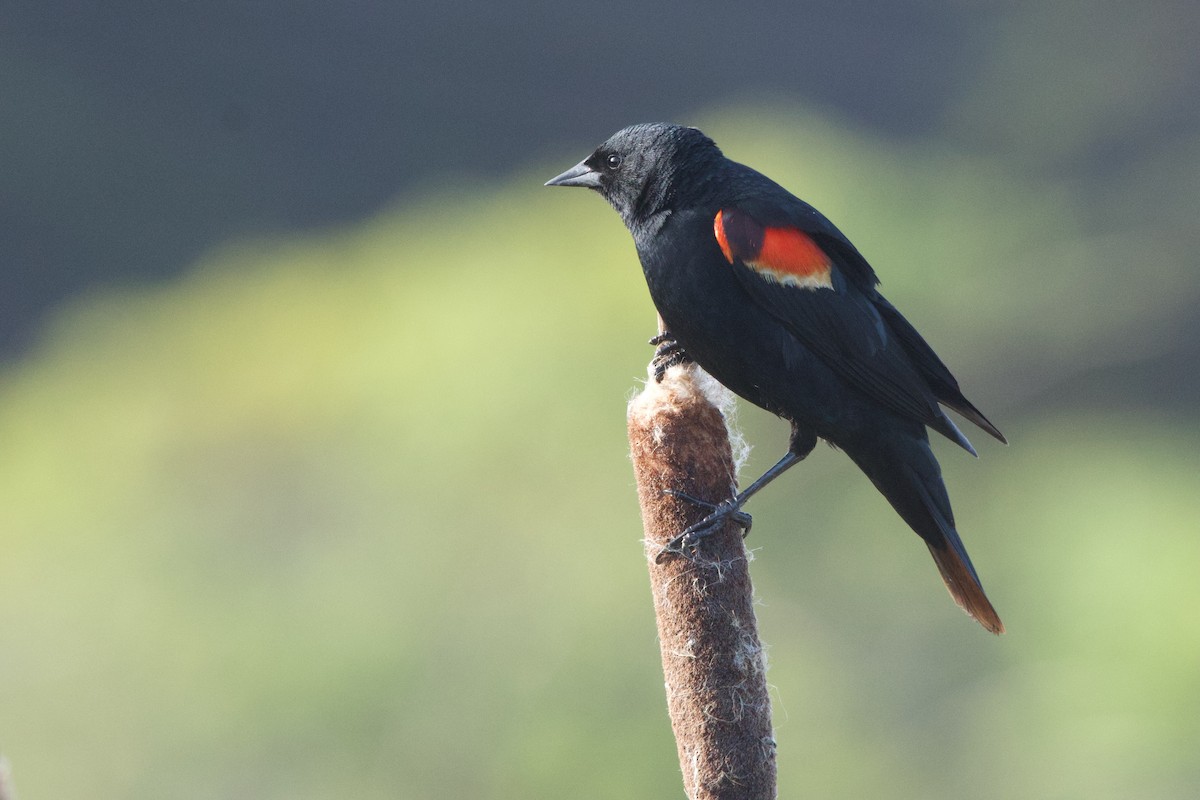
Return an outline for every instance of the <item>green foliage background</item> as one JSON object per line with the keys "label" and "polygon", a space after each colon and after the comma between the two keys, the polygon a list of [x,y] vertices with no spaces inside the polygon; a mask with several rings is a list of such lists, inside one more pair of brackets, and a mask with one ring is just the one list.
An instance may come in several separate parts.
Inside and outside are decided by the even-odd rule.
{"label": "green foliage background", "polygon": [[[641,381],[655,321],[627,233],[598,198],[539,186],[584,153],[571,151],[503,183],[408,198],[373,221],[296,240],[230,243],[174,285],[87,297],[62,314],[38,351],[0,374],[0,741],[26,797],[679,797],[624,432],[624,403]],[[1197,294],[1188,203],[1196,199],[1199,136],[1146,155],[1135,174],[1107,176],[1107,190],[1055,177],[1044,148],[1088,142],[1069,127],[1031,147],[982,157],[941,141],[877,141],[817,111],[777,104],[716,110],[698,121],[733,157],[756,165],[827,212],[875,263],[888,293],[953,366],[969,395],[1011,438],[1006,449],[977,436],[981,459],[938,446],[965,538],[1010,633],[990,638],[952,606],[920,544],[842,455],[824,448],[754,503],[753,566],[776,703],[781,797],[1193,798],[1200,786],[1199,439],[1191,406],[1068,392],[1072,378],[1146,358],[1193,327]],[[774,461],[786,441],[779,422],[748,408],[741,421],[756,449],[746,476]],[[1092,129],[1112,121],[1104,102],[1071,119]],[[988,117],[967,103],[947,132]]]}

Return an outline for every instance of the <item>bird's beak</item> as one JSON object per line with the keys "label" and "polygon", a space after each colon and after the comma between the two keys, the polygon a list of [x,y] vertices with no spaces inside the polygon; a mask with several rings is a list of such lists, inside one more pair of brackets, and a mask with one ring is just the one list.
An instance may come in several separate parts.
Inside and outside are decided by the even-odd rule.
{"label": "bird's beak", "polygon": [[580,163],[545,183],[545,186],[571,186],[600,189],[600,175],[583,162]]}

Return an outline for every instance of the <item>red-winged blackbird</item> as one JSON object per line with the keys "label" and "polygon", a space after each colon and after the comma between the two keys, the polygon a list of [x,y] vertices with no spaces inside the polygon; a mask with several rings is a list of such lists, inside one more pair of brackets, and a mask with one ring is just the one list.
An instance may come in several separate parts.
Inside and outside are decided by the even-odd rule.
{"label": "red-winged blackbird", "polygon": [[653,301],[669,332],[655,339],[657,377],[669,366],[690,359],[739,396],[791,422],[789,451],[779,462],[737,496],[716,506],[710,515],[675,539],[672,549],[685,552],[728,517],[749,524],[740,506],[754,493],[809,454],[820,437],[845,452],[926,543],[954,600],[994,634],[1003,632],[1003,624],[987,598],[955,527],[949,499],[927,437],[926,425],[974,454],[974,448],[938,405],[949,407],[1002,442],[1005,437],[962,394],[955,378],[917,331],[877,290],[876,273],[850,241],[823,215],[757,171],[727,159],[713,142],[697,129],[665,124],[641,124],[617,132],[584,161],[548,182],[547,186],[579,186],[597,190],[621,216],[633,236]]}

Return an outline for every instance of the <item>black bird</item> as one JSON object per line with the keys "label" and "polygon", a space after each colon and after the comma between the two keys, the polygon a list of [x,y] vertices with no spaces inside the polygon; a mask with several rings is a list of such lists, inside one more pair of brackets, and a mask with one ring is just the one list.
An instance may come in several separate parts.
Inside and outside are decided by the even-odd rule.
{"label": "black bird", "polygon": [[973,447],[939,405],[946,405],[1003,443],[1005,437],[963,395],[953,375],[915,329],[877,290],[878,277],[863,256],[826,217],[759,172],[726,158],[714,142],[697,129],[666,124],[640,124],[617,132],[582,162],[546,183],[550,186],[578,186],[596,190],[615,208],[632,234],[652,298],[669,332],[655,338],[657,378],[671,365],[691,359],[734,393],[792,423],[789,450],[773,468],[673,541],[675,551],[685,552],[726,518],[749,522],[741,508],[748,498],[810,453],[819,438],[846,452],[926,544],[954,600],[990,632],[1001,633],[1004,626],[986,596],[955,527],[951,504],[925,430],[930,427],[975,455]]}

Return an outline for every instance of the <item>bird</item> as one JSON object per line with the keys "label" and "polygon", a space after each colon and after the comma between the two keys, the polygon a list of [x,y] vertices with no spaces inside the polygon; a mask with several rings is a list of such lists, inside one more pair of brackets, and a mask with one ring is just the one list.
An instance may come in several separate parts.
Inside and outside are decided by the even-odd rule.
{"label": "bird", "polygon": [[719,503],[679,495],[712,511],[673,539],[668,548],[681,556],[694,551],[702,539],[730,519],[748,530],[750,516],[741,510],[747,500],[807,456],[821,439],[847,455],[926,544],[953,600],[987,630],[1000,635],[1005,627],[988,598],[956,528],[949,497],[927,433],[934,430],[975,456],[975,449],[943,409],[948,407],[1005,445],[1005,436],[964,396],[955,377],[921,335],[879,291],[879,279],[869,262],[840,230],[820,212],[760,172],[727,158],[713,140],[696,128],[664,123],[630,125],[614,134],[580,163],[546,182],[545,186],[586,188],[597,192],[616,210],[632,236],[652,300],[663,323],[653,364],[657,381],[673,365],[691,361],[737,395],[791,423],[787,452],[778,462],[739,493]]}

